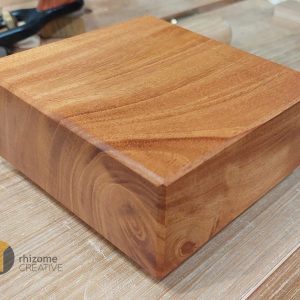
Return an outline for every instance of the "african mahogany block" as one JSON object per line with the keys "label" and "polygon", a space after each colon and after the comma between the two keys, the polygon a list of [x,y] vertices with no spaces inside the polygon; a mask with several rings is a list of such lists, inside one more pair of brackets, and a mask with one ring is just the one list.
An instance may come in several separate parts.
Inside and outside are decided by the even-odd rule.
{"label": "african mahogany block", "polygon": [[144,17],[105,29],[99,30],[0,59],[0,154],[67,208],[92,227],[156,278],[165,276],[281,180],[300,164],[300,76],[297,72],[154,18]]}

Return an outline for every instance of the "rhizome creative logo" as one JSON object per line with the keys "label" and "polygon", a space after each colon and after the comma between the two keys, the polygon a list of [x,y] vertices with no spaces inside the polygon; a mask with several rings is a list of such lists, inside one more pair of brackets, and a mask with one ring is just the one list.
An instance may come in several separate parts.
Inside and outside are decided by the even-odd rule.
{"label": "rhizome creative logo", "polygon": [[10,245],[3,241],[0,241],[0,275],[4,274],[10,270],[14,264],[15,258],[14,252]]}

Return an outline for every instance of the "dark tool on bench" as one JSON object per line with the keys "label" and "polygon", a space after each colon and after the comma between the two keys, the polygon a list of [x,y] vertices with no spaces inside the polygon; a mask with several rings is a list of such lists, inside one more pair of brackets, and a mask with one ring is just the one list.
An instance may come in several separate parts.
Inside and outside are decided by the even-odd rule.
{"label": "dark tool on bench", "polygon": [[27,38],[37,33],[49,22],[57,18],[71,13],[80,10],[84,4],[84,0],[75,0],[72,2],[69,1],[67,4],[60,5],[56,7],[43,10],[38,9],[40,8],[23,9],[15,10],[10,12],[11,16],[15,19],[17,23],[23,24],[11,29],[7,28],[4,18],[0,15],[0,47],[8,49],[12,49],[14,45],[18,42]]}

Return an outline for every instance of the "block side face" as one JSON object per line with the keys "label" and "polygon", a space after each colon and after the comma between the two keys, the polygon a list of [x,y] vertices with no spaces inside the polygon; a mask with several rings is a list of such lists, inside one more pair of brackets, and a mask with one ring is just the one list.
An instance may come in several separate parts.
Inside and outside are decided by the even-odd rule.
{"label": "block side face", "polygon": [[299,101],[300,91],[300,77],[296,72],[159,20],[152,18],[142,18],[102,30],[89,33],[57,43],[5,58],[0,68],[0,84],[19,96],[40,111],[96,145],[115,150],[123,154],[123,163],[128,158],[166,180],[182,170],[192,170],[194,166],[211,157],[250,131],[270,120]]}
{"label": "block side face", "polygon": [[20,171],[41,187],[59,202],[102,235],[141,266],[149,273],[156,277],[160,277],[164,251],[165,225],[164,189],[153,185],[84,140],[31,107],[20,99],[0,87],[0,155],[9,161]]}
{"label": "block side face", "polygon": [[170,272],[192,254],[217,233],[254,203],[262,196],[300,165],[300,102],[263,126],[258,128],[246,137],[176,182],[167,188],[166,217],[166,245],[165,264]]}

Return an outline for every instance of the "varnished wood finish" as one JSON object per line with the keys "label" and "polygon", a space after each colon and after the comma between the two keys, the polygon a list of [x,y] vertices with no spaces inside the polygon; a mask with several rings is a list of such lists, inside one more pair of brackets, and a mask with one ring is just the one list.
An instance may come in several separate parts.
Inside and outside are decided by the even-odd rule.
{"label": "varnished wood finish", "polygon": [[296,72],[150,17],[139,19],[2,59],[0,70],[1,99],[0,106],[0,153],[21,171],[129,256],[154,276],[160,278],[172,270],[299,165],[300,129],[300,76]]}
{"label": "varnished wood finish", "polygon": [[[18,255],[23,253],[56,255],[64,265],[64,271],[58,274],[42,273],[20,273],[16,264],[11,271],[4,276],[0,276],[0,288],[1,300],[22,299],[86,299],[181,299],[201,299],[206,300],[245,299],[281,266],[300,245],[300,212],[299,208],[300,194],[300,167],[282,182],[212,239],[174,272],[160,281],[154,281],[139,268],[108,243],[99,235],[60,205],[12,167],[8,162],[0,157],[0,216],[1,220],[0,233],[1,239],[9,242]],[[229,22],[233,29],[233,44],[237,46],[300,70],[299,58],[300,36],[297,27],[283,26],[273,19],[273,7],[268,0],[245,0],[237,4],[210,12],[209,16],[213,18],[220,15]],[[284,292],[291,295],[295,293],[294,276],[290,276],[289,268],[281,268],[281,276],[286,279]],[[204,15],[199,13],[198,18],[201,24]],[[164,5],[169,6],[169,1],[165,0]],[[268,289],[267,285],[262,285],[263,289]],[[196,20],[191,25],[195,28]]]}
{"label": "varnished wood finish", "polygon": [[[0,210],[1,216],[0,237],[12,246],[17,256],[24,254],[57,256],[59,262],[63,264],[63,272],[56,273],[48,272],[20,272],[18,263],[4,276],[0,276],[0,292],[2,300],[21,299],[56,299],[60,300],[103,299],[115,300],[116,299],[177,300],[188,299],[222,300],[227,299],[245,299],[279,268],[281,269],[280,277],[287,280],[284,292],[291,294],[298,290],[290,268],[280,268],[283,263],[300,245],[299,229],[300,225],[300,168],[229,225],[177,269],[160,281],[153,280],[99,235],[57,203],[48,195],[14,169],[8,162],[0,157]],[[266,285],[262,285],[259,293],[264,293]],[[280,290],[279,284],[274,287]]]}

